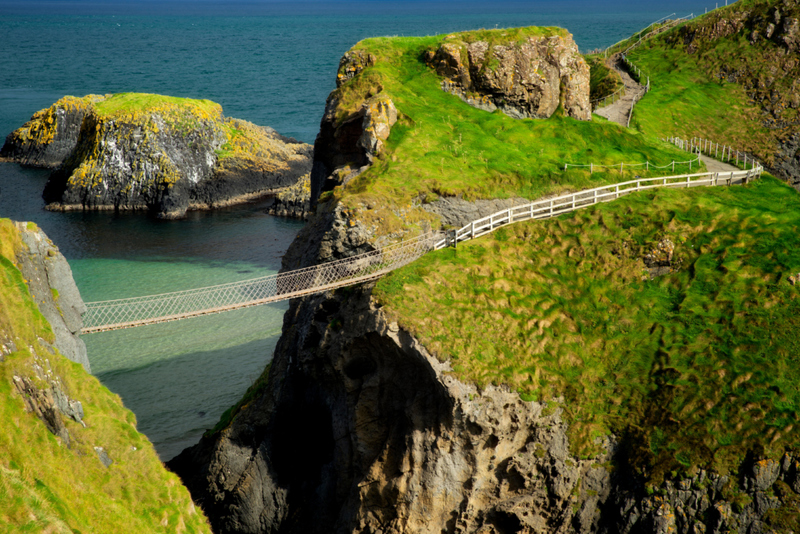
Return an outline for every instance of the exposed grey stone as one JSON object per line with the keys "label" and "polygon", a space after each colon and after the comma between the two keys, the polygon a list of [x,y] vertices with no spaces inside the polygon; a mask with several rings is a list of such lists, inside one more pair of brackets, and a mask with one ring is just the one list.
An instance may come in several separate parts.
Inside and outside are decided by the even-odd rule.
{"label": "exposed grey stone", "polygon": [[30,227],[25,223],[17,223],[17,228],[27,250],[19,255],[18,260],[22,274],[28,285],[31,294],[38,308],[50,324],[55,336],[55,347],[70,360],[83,365],[87,372],[91,372],[85,345],[78,335],[82,326],[82,315],[87,310],[72,276],[68,262],[44,233],[35,226]]}
{"label": "exposed grey stone", "polygon": [[113,461],[108,455],[104,448],[102,447],[95,446],[94,449],[99,459],[103,466],[107,468],[114,463]]}

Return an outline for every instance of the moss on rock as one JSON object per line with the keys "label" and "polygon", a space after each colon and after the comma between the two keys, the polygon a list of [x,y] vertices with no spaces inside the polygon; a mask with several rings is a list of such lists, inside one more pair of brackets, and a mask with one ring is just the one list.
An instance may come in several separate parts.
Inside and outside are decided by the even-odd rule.
{"label": "moss on rock", "polygon": [[91,209],[146,210],[165,218],[181,217],[189,207],[212,207],[231,203],[242,197],[285,187],[310,170],[310,146],[279,135],[274,130],[224,116],[220,105],[210,101],[137,93],[123,93],[101,97],[91,95],[83,98],[65,97],[49,108],[36,113],[31,120],[7,138],[2,154],[22,163],[56,169],[45,187],[44,197],[52,209]]}

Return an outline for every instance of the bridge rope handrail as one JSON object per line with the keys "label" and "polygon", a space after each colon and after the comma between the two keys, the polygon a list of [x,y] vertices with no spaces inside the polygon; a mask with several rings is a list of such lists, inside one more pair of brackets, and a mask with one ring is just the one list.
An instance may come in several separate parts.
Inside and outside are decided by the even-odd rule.
{"label": "bridge rope handrail", "polygon": [[428,251],[436,250],[487,234],[502,226],[526,220],[548,218],[603,202],[610,201],[631,193],[661,187],[687,187],[744,184],[761,175],[762,168],[759,164],[754,169],[721,173],[710,172],[651,178],[640,178],[537,201],[509,208],[472,222],[443,236],[440,232],[430,232],[408,240],[354,256],[278,274],[208,287],[147,296],[87,303],[88,310],[84,317],[85,325],[81,333],[92,333],[158,323],[216,313],[294,298],[376,279],[419,258]]}

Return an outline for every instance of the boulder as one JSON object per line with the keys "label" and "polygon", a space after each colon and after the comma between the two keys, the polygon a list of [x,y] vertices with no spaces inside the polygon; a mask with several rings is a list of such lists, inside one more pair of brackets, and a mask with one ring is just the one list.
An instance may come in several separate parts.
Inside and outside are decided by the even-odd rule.
{"label": "boulder", "polygon": [[532,36],[521,42],[496,43],[480,40],[469,43],[461,41],[459,35],[448,36],[435,52],[429,52],[426,58],[431,67],[443,78],[442,89],[457,95],[470,105],[488,111],[499,109],[514,118],[548,118],[562,105],[566,115],[582,120],[591,120],[589,69],[571,35]]}

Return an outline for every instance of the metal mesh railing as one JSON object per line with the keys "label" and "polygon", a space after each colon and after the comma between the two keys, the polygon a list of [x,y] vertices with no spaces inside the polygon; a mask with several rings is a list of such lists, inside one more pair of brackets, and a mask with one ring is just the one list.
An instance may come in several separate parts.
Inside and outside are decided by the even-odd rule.
{"label": "metal mesh railing", "polygon": [[253,279],[208,287],[155,295],[88,303],[82,333],[92,333],[170,321],[215,313],[289,299],[374,279],[415,260],[431,249],[440,238],[439,233],[429,233],[416,238],[370,252],[320,265]]}

